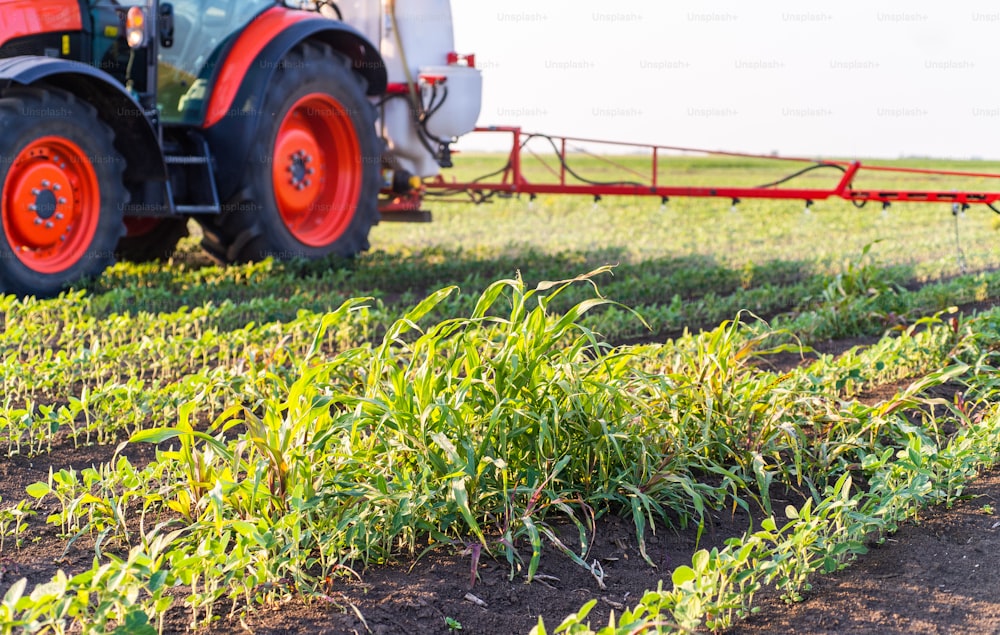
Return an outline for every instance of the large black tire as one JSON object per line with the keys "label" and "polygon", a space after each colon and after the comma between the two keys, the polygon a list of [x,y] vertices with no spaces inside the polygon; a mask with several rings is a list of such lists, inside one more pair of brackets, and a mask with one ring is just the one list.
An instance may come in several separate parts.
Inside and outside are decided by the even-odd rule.
{"label": "large black tire", "polygon": [[119,239],[116,249],[116,257],[120,260],[139,263],[160,260],[165,261],[173,255],[180,240],[189,235],[187,218],[164,218],[160,219],[139,219],[135,222],[126,221],[127,233]]}
{"label": "large black tire", "polygon": [[115,246],[124,232],[123,211],[130,197],[121,179],[126,163],[114,146],[112,129],[100,120],[95,109],[67,92],[52,88],[18,87],[6,90],[0,98],[0,217],[3,233],[0,243],[0,292],[43,297],[53,296],[75,282],[99,274],[114,261]]}
{"label": "large black tire", "polygon": [[[325,45],[304,42],[291,50],[274,72],[265,97],[254,144],[237,195],[223,206],[223,212],[217,217],[199,218],[204,230],[203,248],[216,259],[224,263],[259,260],[271,256],[279,259],[324,257],[334,255],[349,257],[369,248],[369,229],[378,221],[377,198],[381,183],[381,143],[374,128],[375,110],[365,96],[366,81],[352,70],[349,60]],[[224,161],[225,151],[214,150]]]}

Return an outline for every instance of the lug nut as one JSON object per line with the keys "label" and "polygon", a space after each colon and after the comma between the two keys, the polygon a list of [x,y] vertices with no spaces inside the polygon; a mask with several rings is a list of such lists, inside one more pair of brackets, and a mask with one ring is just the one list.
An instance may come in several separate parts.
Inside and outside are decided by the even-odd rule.
{"label": "lug nut", "polygon": [[61,213],[57,213],[56,212],[55,217],[58,220],[62,220],[64,219],[64,215]]}
{"label": "lug nut", "polygon": [[35,188],[34,187],[31,191],[32,195],[37,196],[39,195],[41,191],[39,189]]}
{"label": "lug nut", "polygon": [[58,199],[58,203],[64,205],[67,203],[67,199],[65,197],[61,197]]}
{"label": "lug nut", "polygon": [[48,229],[50,229],[54,227],[54,223],[51,221],[49,221],[45,223],[45,227]]}
{"label": "lug nut", "polygon": [[37,225],[41,225],[43,221],[41,220],[43,219],[39,218],[36,217],[34,221],[34,224]]}
{"label": "lug nut", "polygon": [[41,186],[44,188],[48,188],[51,184],[48,180],[44,180],[44,178],[41,182]]}
{"label": "lug nut", "polygon": [[62,189],[60,184],[57,183],[53,185],[52,188],[55,191],[59,191]]}

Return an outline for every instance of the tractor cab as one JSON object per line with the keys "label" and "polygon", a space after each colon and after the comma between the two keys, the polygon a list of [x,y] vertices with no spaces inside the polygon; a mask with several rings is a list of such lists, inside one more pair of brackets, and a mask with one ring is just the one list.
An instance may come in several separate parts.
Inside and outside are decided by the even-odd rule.
{"label": "tractor cab", "polygon": [[242,31],[249,22],[266,10],[276,5],[275,0],[176,0],[169,2],[154,0],[124,4],[114,0],[91,0],[89,8],[91,23],[91,57],[93,65],[113,76],[141,103],[145,101],[154,115],[165,123],[197,125],[200,121],[209,83],[226,43]]}

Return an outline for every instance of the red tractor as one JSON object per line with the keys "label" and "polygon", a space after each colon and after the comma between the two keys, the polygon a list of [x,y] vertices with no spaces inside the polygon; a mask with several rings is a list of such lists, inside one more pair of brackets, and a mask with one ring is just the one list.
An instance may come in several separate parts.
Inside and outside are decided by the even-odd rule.
{"label": "red tractor", "polygon": [[350,256],[367,248],[370,227],[379,221],[380,212],[414,211],[412,188],[448,163],[450,142],[473,127],[479,110],[479,75],[465,57],[454,55],[449,2],[409,2],[411,12],[397,15],[394,1],[294,2],[270,0],[142,0],[0,0],[0,293],[48,296],[83,278],[96,275],[118,258],[146,260],[170,255],[192,217],[203,227],[203,247],[221,262],[298,257]]}

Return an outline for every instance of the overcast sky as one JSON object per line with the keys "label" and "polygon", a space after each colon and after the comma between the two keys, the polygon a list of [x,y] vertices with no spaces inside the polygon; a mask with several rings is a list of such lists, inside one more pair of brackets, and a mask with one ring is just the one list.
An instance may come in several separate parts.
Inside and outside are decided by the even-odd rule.
{"label": "overcast sky", "polygon": [[[702,0],[506,0],[499,2],[452,0],[457,49],[475,53],[485,81],[480,124],[518,124],[529,130],[560,134],[789,155],[873,157],[923,156],[1000,158],[1000,2],[982,0],[946,2],[923,0],[889,2],[849,0],[835,2]],[[480,147],[486,142],[469,139],[463,147]]]}

